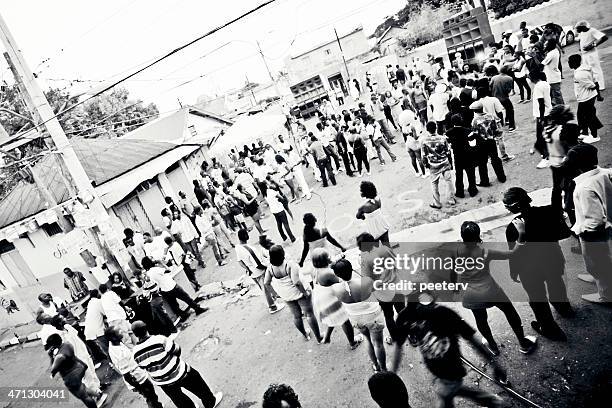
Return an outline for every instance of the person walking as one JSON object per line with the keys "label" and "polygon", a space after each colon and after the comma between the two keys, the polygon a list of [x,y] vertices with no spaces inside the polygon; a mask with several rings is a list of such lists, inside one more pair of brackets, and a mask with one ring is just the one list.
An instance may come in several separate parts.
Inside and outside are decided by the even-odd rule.
{"label": "person walking", "polygon": [[300,275],[300,268],[298,264],[292,261],[286,259],[285,252],[282,246],[278,245],[273,245],[269,250],[269,255],[270,267],[265,271],[264,285],[272,287],[285,302],[291,311],[293,315],[294,324],[307,342],[311,339],[311,332],[305,329],[303,319],[305,317],[319,345],[323,339],[320,333],[318,323],[313,311],[311,297],[311,289],[309,285],[303,284]]}
{"label": "person walking", "polygon": [[85,363],[76,357],[73,346],[68,343],[63,341],[59,334],[53,334],[47,339],[46,348],[51,359],[51,378],[59,373],[67,389],[88,408],[98,408],[102,406],[107,399],[108,395],[101,392],[97,393],[87,388],[82,381],[87,368]]}
{"label": "person walking", "polygon": [[[589,294],[581,295],[582,299],[593,303],[612,303],[612,252],[611,248],[612,234],[612,171],[608,169],[602,169],[598,165],[597,149],[592,145],[579,144],[569,151],[567,157],[567,165],[579,174],[574,180],[575,184],[574,199],[576,214],[576,222],[572,228],[573,232],[579,236],[584,260],[588,275],[578,275],[582,280],[593,281],[597,286],[597,292]],[[589,275],[593,278],[589,280]]]}
{"label": "person walking", "polygon": [[447,85],[439,82],[435,87],[434,93],[429,98],[428,103],[432,113],[432,121],[436,122],[438,135],[443,135],[445,131],[444,121],[448,112],[449,112],[448,103],[450,99],[450,95],[447,91]]}
{"label": "person walking", "polygon": [[103,311],[106,317],[108,326],[114,328],[122,337],[122,341],[127,344],[132,344],[132,341],[130,324],[127,319],[127,315],[123,307],[121,298],[105,284],[101,284],[98,289],[101,295],[100,301],[102,305]]}
{"label": "person walking", "polygon": [[174,239],[181,247],[184,252],[190,252],[197,261],[199,266],[203,268],[206,266],[200,252],[198,245],[198,237],[199,233],[195,226],[195,206],[192,213],[193,217],[193,221],[178,210],[174,210],[172,214],[173,219],[170,231]]}
{"label": "person walking", "polygon": [[402,330],[412,335],[415,339],[424,361],[425,365],[434,377],[434,385],[439,402],[437,407],[444,408],[452,408],[456,397],[468,398],[481,406],[500,408],[505,406],[503,399],[496,395],[483,390],[473,388],[464,384],[464,379],[467,373],[462,361],[459,338],[466,340],[475,351],[490,362],[493,368],[495,378],[503,383],[507,382],[507,375],[505,369],[495,360],[490,360],[490,354],[473,328],[468,324],[455,312],[449,308],[435,303],[433,296],[428,293],[417,293],[405,309],[400,312],[397,321]]}
{"label": "person walking", "polygon": [[106,360],[108,357],[108,343],[104,335],[104,320],[106,316],[104,312],[104,308],[101,301],[101,296],[99,291],[95,289],[92,289],[89,294],[90,298],[87,304],[84,322],[84,337],[88,346],[96,350],[95,354],[101,354]]}
{"label": "person walking", "polygon": [[[367,175],[371,175],[370,170],[370,165],[368,157],[368,151],[366,146],[367,142],[366,135],[362,133],[358,132],[357,128],[354,126],[350,128],[349,132],[348,143],[352,146],[355,157],[357,164],[357,168],[358,176],[361,177],[363,176],[363,168],[365,168]],[[356,117],[355,122],[360,119]]]}
{"label": "person walking", "polygon": [[240,229],[238,232],[239,245],[235,247],[238,264],[244,269],[246,273],[257,285],[264,294],[265,299],[267,303],[270,314],[274,314],[286,307],[284,303],[276,303],[275,298],[275,292],[268,287],[264,283],[265,274],[266,270],[269,266],[269,260],[267,254],[258,247],[248,245],[249,235],[247,229]]}
{"label": "person walking", "polygon": [[525,336],[519,315],[503,290],[492,277],[490,273],[490,262],[496,260],[507,260],[514,256],[520,256],[519,251],[522,247],[525,232],[523,220],[516,219],[512,222],[519,234],[514,250],[507,251],[483,247],[480,232],[480,227],[475,222],[467,221],[461,225],[461,237],[464,245],[459,245],[456,251],[456,257],[464,259],[481,260],[482,264],[464,268],[461,273],[457,272],[459,282],[467,284],[467,290],[463,291],[462,302],[463,307],[472,311],[479,331],[486,341],[486,345],[493,355],[500,355],[500,350],[494,339],[487,321],[487,308],[497,307],[505,316],[519,342],[519,351],[524,354],[530,354],[535,350],[537,338],[533,336]]}
{"label": "person walking", "polygon": [[115,368],[123,377],[125,383],[144,398],[149,408],[161,408],[163,407],[156,393],[153,385],[146,372],[136,364],[132,351],[122,341],[122,335],[114,328],[110,327],[105,330],[105,336],[109,342],[109,356]]}
{"label": "person walking", "polygon": [[520,101],[517,103],[528,103],[531,99],[531,88],[527,80],[527,75],[529,72],[527,68],[526,60],[524,51],[516,51],[515,54],[516,60],[512,67],[515,82],[519,89],[520,97]]}
{"label": "person walking", "polygon": [[371,278],[353,275],[353,267],[347,259],[340,259],[330,266],[334,273],[341,281],[333,285],[332,289],[335,295],[344,306],[350,320],[354,327],[358,329],[363,336],[366,342],[368,354],[375,372],[387,371],[386,354],[384,345],[383,332],[385,325],[385,319],[381,308],[377,300],[373,295],[373,282]]}
{"label": "person walking", "polygon": [[451,150],[446,137],[435,133],[437,128],[436,122],[431,121],[426,124],[426,132],[421,142],[423,163],[430,173],[432,194],[433,200],[429,207],[436,209],[442,209],[442,204],[440,198],[439,184],[442,179],[447,186],[448,193],[448,197],[447,205],[455,205],[456,201],[454,197],[455,191],[452,178],[452,166],[450,160]]}
{"label": "person walking", "polygon": [[514,81],[511,76],[512,72],[510,66],[502,66],[499,73],[491,78],[490,84],[492,96],[498,99],[501,103],[505,110],[505,123],[508,127],[508,132],[514,132],[516,129],[514,109],[513,105],[510,99],[510,95],[514,88]]}
{"label": "person walking", "polygon": [[172,237],[165,237],[165,243],[167,247],[164,261],[167,267],[172,268],[177,267],[182,268],[188,280],[192,286],[195,292],[199,291],[201,287],[196,276],[196,270],[191,265],[186,253],[178,242],[174,241]]}
{"label": "person walking", "polygon": [[160,387],[177,407],[196,408],[194,402],[185,394],[183,389],[193,393],[201,402],[204,408],[216,408],[224,397],[222,392],[213,393],[198,371],[185,362],[181,357],[181,349],[174,341],[167,337],[159,335],[150,335],[146,324],[141,321],[137,321],[132,324],[132,330],[138,339],[138,343],[134,347],[133,352],[135,362],[148,373],[152,383]]}
{"label": "person walking", "polygon": [[341,327],[347,338],[351,350],[356,349],[364,339],[361,335],[356,337],[352,326],[345,309],[334,293],[332,286],[340,281],[330,268],[331,262],[329,254],[325,248],[315,248],[311,254],[312,262],[314,269],[314,287],[312,293],[313,310],[319,321],[327,327],[327,329],[322,342],[326,344],[331,342],[331,338],[334,328]]}
{"label": "person walking", "polygon": [[[204,207],[197,206],[195,207],[196,225],[201,235],[201,241],[205,242],[212,248],[213,254],[219,266],[223,266],[227,264],[225,257],[221,251],[217,237],[214,231],[213,222],[209,215],[204,212]],[[207,202],[202,203],[206,208],[210,208]]]}
{"label": "person walking", "polygon": [[[517,220],[524,223],[525,229],[525,243],[521,257],[510,259],[510,275],[513,281],[520,282],[527,293],[536,320],[531,323],[532,328],[540,334],[554,341],[567,341],[566,335],[553,318],[549,304],[550,303],[562,317],[571,317],[575,314],[568,300],[566,287],[563,277],[565,269],[565,259],[558,241],[570,237],[570,231],[561,218],[560,212],[550,205],[546,206],[532,206],[530,197],[524,189],[517,187],[512,187],[504,193],[503,202],[507,210],[515,215]],[[506,239],[510,249],[513,249],[520,234],[512,221],[506,228]]]}
{"label": "person walking", "polygon": [[382,156],[381,147],[385,149],[387,153],[394,163],[397,159],[397,158],[391,149],[389,145],[383,136],[383,133],[380,126],[380,121],[376,122],[372,116],[367,116],[365,124],[366,126],[365,130],[368,136],[372,142],[377,154],[377,156],[381,165],[385,165],[385,161]]}
{"label": "person walking", "polygon": [[423,127],[416,113],[411,108],[409,105],[404,105],[403,110],[400,114],[398,120],[404,139],[407,151],[411,159],[412,165],[417,177],[421,176],[425,179],[426,173],[422,160],[421,153],[421,146],[420,139],[423,133]]}
{"label": "person walking", "polygon": [[[172,272],[157,265],[149,258],[146,257],[142,261],[142,265],[145,270],[148,277],[157,284],[163,298],[168,304],[175,315],[185,321],[188,316],[188,309],[192,308],[195,312],[197,316],[208,310],[208,308],[203,308],[194,300],[188,294],[172,277]],[[179,306],[177,300],[180,300],[189,306],[184,312]]]}
{"label": "person walking", "polygon": [[277,228],[282,240],[286,241],[288,236],[292,243],[296,241],[290,227],[284,204],[288,206],[288,200],[275,187],[268,183],[265,199],[268,204],[270,211],[273,215],[276,221]]}

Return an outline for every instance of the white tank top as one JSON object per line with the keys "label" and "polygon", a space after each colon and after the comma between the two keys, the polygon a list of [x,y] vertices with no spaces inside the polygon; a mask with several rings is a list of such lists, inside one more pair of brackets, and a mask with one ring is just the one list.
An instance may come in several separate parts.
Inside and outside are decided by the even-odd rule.
{"label": "white tank top", "polygon": [[[381,207],[370,213],[364,214],[368,232],[376,239],[379,238],[391,228],[383,213],[382,212],[382,207]],[[376,199],[368,199],[368,202],[375,204],[377,203]]]}

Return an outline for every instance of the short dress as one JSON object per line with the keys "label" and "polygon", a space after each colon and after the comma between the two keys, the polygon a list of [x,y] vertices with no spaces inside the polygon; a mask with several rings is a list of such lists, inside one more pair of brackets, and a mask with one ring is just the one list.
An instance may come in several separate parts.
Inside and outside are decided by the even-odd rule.
{"label": "short dress", "polygon": [[492,303],[501,302],[510,302],[507,296],[490,274],[490,261],[488,258],[488,251],[483,249],[482,257],[485,259],[484,268],[480,269],[476,268],[471,269],[467,269],[462,273],[458,275],[458,282],[468,284],[467,288],[464,292],[462,302],[464,308],[471,309],[485,309],[493,306]]}

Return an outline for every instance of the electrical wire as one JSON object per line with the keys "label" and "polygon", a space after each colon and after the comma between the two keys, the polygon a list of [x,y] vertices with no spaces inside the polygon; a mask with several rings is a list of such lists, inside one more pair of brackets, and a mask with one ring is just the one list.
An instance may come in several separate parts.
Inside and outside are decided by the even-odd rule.
{"label": "electrical wire", "polygon": [[[214,28],[192,40],[157,58],[143,67],[118,80],[98,91],[89,97],[82,100],[59,112],[50,118],[34,126],[38,128],[52,120],[56,119],[79,106],[100,95],[146,70],[175,54],[211,35],[255,13],[269,5],[274,3],[278,0],[267,0],[259,5],[220,25]],[[12,140],[19,137],[21,135],[17,135],[8,140]]]}

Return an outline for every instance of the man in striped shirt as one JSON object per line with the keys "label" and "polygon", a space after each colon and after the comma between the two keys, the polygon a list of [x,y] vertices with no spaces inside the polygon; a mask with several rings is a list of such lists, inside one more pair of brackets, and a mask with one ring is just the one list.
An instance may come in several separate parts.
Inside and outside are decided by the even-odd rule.
{"label": "man in striped shirt", "polygon": [[224,395],[221,391],[214,395],[197,370],[189,366],[180,356],[181,351],[179,345],[167,337],[159,335],[149,335],[145,322],[137,321],[132,324],[132,330],[138,341],[133,350],[134,359],[139,366],[148,372],[152,382],[163,390],[177,407],[186,408],[191,407],[196,408],[192,400],[183,392],[183,388],[197,396],[205,408],[216,408]]}

